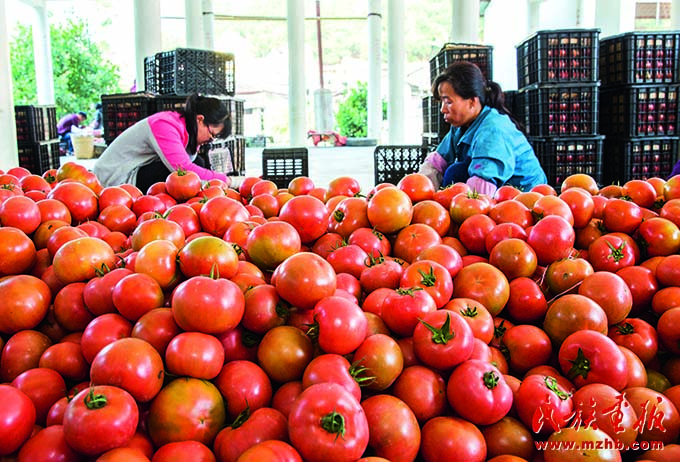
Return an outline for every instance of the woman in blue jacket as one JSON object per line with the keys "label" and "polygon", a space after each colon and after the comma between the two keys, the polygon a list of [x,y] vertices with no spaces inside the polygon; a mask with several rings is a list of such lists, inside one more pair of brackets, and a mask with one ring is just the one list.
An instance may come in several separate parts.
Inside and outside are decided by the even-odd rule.
{"label": "woman in blue jacket", "polygon": [[526,191],[537,185],[547,183],[547,178],[521,126],[503,104],[503,94],[499,85],[492,81],[487,81],[480,70],[475,64],[467,62],[455,62],[436,78],[433,84],[433,94],[441,103],[441,111],[451,128],[435,151],[428,155],[419,170],[432,180],[436,188],[463,181],[476,191],[493,196],[498,187],[508,184]]}

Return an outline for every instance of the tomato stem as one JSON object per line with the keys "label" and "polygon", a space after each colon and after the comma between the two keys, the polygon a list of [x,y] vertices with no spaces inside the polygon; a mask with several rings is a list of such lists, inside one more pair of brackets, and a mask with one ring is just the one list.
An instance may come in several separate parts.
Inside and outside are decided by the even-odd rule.
{"label": "tomato stem", "polygon": [[561,400],[565,400],[569,398],[569,394],[561,389],[560,389],[558,384],[555,378],[551,376],[547,376],[543,379],[548,389],[554,392]]}
{"label": "tomato stem", "polygon": [[484,384],[489,390],[493,390],[498,384],[500,379],[498,375],[493,371],[488,371],[483,374],[483,380]]}
{"label": "tomato stem", "polygon": [[359,376],[364,373],[371,370],[361,364],[363,358],[356,361],[350,365],[349,369],[349,373],[353,378],[359,385],[361,387],[367,386],[375,382],[376,376]]}
{"label": "tomato stem", "polygon": [[246,408],[238,414],[238,415],[234,421],[231,426],[233,430],[234,429],[238,428],[244,424],[249,418],[251,414],[250,410],[249,405],[246,400]]}
{"label": "tomato stem", "polygon": [[609,258],[613,258],[615,262],[619,262],[620,260],[624,258],[623,250],[627,242],[623,241],[619,247],[614,247],[612,243],[608,241],[606,241],[607,244],[611,251],[611,254],[606,257]]}
{"label": "tomato stem", "polygon": [[633,325],[628,322],[625,323],[620,323],[616,325],[615,326],[617,332],[623,335],[627,335],[635,333]]}
{"label": "tomato stem", "polygon": [[567,377],[571,380],[579,376],[586,379],[591,369],[591,365],[590,360],[585,357],[583,350],[579,347],[576,358],[568,361],[573,364],[567,375]]}
{"label": "tomato stem", "polygon": [[432,334],[432,339],[433,343],[442,345],[446,345],[449,341],[455,337],[455,333],[451,331],[450,324],[450,314],[447,312],[446,319],[440,328],[437,328],[431,325],[419,318],[418,317],[418,321],[422,323]]}
{"label": "tomato stem", "polygon": [[434,273],[434,268],[430,266],[430,271],[427,273],[424,271],[420,269],[417,270],[418,272],[421,276],[422,277],[421,284],[426,287],[433,287],[435,284],[437,279]]}
{"label": "tomato stem", "polygon": [[94,387],[90,387],[88,394],[85,397],[83,401],[87,409],[91,410],[103,408],[107,403],[107,399],[105,395],[101,394],[97,394],[95,395],[94,391]]}
{"label": "tomato stem", "polygon": [[346,430],[345,423],[345,419],[343,415],[339,413],[334,410],[326,415],[321,419],[321,427],[328,432],[336,434],[336,440],[338,436],[344,438]]}

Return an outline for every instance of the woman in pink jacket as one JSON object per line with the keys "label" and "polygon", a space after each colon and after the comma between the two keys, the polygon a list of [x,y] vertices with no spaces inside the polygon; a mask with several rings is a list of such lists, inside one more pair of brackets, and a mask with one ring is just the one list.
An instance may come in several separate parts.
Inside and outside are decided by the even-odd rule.
{"label": "woman in pink jacket", "polygon": [[135,184],[144,194],[152,184],[164,181],[171,172],[180,169],[196,172],[203,180],[218,178],[229,184],[232,177],[211,170],[202,165],[202,159],[197,156],[198,147],[217,138],[224,138],[231,133],[231,123],[227,106],[219,99],[195,94],[188,97],[183,111],[165,111],[154,114],[138,122],[121,133],[106,149],[102,155],[96,162],[93,171],[104,186],[111,186],[126,183]]}

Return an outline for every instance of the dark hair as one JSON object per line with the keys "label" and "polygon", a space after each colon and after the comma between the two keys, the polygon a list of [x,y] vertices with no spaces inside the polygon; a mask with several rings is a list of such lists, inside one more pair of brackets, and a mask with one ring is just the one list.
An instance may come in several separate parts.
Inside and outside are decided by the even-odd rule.
{"label": "dark hair", "polygon": [[186,99],[184,110],[180,112],[185,119],[186,128],[189,135],[189,141],[187,147],[187,152],[191,154],[196,153],[198,146],[197,140],[198,132],[198,127],[196,119],[196,115],[203,115],[206,124],[211,125],[224,124],[224,129],[215,137],[219,138],[226,138],[231,132],[231,122],[229,110],[225,102],[217,98],[204,96],[197,94],[192,94]]}
{"label": "dark hair", "polygon": [[435,99],[440,100],[439,87],[441,83],[446,82],[450,84],[457,95],[465,99],[469,99],[478,97],[482,106],[489,106],[496,109],[499,113],[508,115],[511,120],[520,131],[526,135],[524,127],[504,104],[504,94],[499,84],[491,80],[486,79],[478,66],[473,63],[465,61],[460,61],[452,64],[436,77],[432,85],[432,92]]}
{"label": "dark hair", "polygon": [[87,118],[87,114],[85,112],[81,111],[79,112],[78,113],[78,114],[86,119]]}

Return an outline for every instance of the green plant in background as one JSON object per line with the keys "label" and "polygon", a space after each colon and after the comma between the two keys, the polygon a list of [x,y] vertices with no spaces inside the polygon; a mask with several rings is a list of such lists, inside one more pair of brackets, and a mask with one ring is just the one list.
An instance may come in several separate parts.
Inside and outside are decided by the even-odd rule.
{"label": "green plant in background", "polygon": [[[368,116],[367,105],[367,82],[357,82],[356,87],[350,89],[344,101],[339,104],[336,116],[336,121],[339,133],[348,137],[366,137]],[[387,109],[387,104],[384,100],[382,103],[382,119],[386,121]]]}
{"label": "green plant in background", "polygon": [[[70,20],[62,24],[51,25],[50,30],[54,80],[55,102],[58,117],[68,113],[84,111],[90,116],[93,112],[94,104],[99,101],[102,94],[113,94],[121,92],[119,68],[107,60],[103,59],[100,46],[92,40],[85,22]],[[15,105],[26,105],[37,104],[37,96],[33,48],[32,27],[19,24],[17,33],[10,45],[10,57],[12,68],[13,96]]]}

